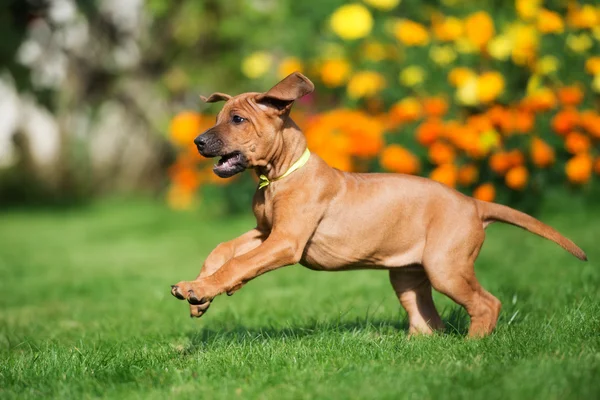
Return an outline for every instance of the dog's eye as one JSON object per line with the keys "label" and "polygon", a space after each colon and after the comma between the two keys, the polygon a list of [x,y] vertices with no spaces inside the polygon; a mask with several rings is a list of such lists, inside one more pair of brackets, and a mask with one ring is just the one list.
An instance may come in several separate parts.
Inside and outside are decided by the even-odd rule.
{"label": "dog's eye", "polygon": [[234,115],[232,118],[232,122],[236,124],[240,124],[245,121],[245,118],[241,117],[238,115]]}

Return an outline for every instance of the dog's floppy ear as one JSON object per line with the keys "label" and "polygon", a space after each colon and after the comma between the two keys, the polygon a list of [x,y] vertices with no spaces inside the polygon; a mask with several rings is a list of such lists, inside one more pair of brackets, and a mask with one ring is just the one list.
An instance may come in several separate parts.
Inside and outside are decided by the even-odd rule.
{"label": "dog's floppy ear", "polygon": [[293,102],[298,99],[310,93],[314,90],[314,84],[305,76],[298,72],[293,72],[265,93],[261,94],[256,97],[256,102],[262,104],[273,107],[281,113],[285,113],[290,109]]}
{"label": "dog's floppy ear", "polygon": [[226,101],[232,98],[230,95],[218,92],[215,92],[208,97],[200,96],[201,100],[208,103],[212,103],[222,101]]}

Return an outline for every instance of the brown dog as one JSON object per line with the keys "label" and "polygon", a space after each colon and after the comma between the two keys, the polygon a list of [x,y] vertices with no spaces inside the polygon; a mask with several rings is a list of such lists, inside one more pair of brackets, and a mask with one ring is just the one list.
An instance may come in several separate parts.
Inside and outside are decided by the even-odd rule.
{"label": "brown dog", "polygon": [[399,174],[380,174],[346,173],[330,167],[318,156],[308,152],[305,137],[288,115],[294,101],[314,90],[312,82],[299,73],[293,73],[265,93],[246,93],[233,97],[218,92],[203,100],[209,102],[226,101],[215,126],[194,139],[200,153],[206,157],[222,156],[213,171],[224,179],[252,167],[262,179],[254,196],[253,209],[257,222],[257,227],[231,241],[219,244],[208,256],[196,281],[184,281],[172,286],[172,295],[189,302],[192,316],[199,317],[206,311],[214,297],[222,293],[232,294],[249,281],[262,274],[281,267],[298,263],[315,270],[387,269],[394,289],[409,318],[409,332],[429,334],[443,325],[432,299],[432,286],[465,308],[471,319],[469,336],[488,335],[496,325],[501,306],[500,301],[481,287],[474,274],[474,264],[485,237],[484,228],[492,222],[499,221],[515,225],[555,242],[581,260],[587,260],[585,253],[571,241],[552,228],[528,215],[505,206],[476,200],[442,184],[424,178]]}

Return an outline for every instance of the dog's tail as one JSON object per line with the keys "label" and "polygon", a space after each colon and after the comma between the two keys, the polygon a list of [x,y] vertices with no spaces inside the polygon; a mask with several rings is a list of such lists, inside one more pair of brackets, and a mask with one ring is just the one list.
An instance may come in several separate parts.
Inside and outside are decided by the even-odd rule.
{"label": "dog's tail", "polygon": [[500,204],[475,200],[480,217],[484,223],[484,227],[493,222],[499,221],[517,226],[552,241],[556,243],[579,259],[587,262],[587,257],[584,251],[569,239],[565,237],[553,228],[530,216],[524,213]]}

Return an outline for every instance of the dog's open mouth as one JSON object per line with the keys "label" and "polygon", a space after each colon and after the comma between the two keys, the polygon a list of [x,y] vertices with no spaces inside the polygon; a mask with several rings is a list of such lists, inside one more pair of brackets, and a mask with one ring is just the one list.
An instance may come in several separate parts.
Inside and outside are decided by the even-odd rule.
{"label": "dog's open mouth", "polygon": [[222,178],[230,177],[240,172],[244,171],[247,167],[247,161],[244,155],[238,151],[237,151],[223,155],[219,161],[214,165],[213,170],[216,175]]}

